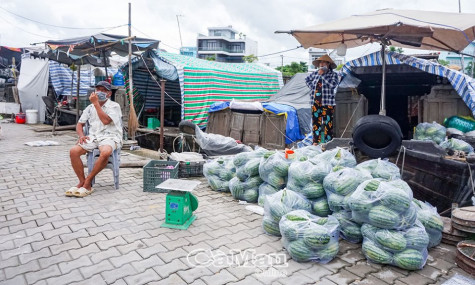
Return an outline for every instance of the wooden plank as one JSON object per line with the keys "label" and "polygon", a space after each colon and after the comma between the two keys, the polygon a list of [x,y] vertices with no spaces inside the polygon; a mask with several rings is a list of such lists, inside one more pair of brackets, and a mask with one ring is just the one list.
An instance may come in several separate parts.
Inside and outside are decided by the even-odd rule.
{"label": "wooden plank", "polygon": [[[41,127],[39,126],[35,126],[34,131],[37,132],[51,132],[52,130],[52,126],[48,125],[41,125]],[[64,126],[57,126],[54,131],[74,130],[76,129],[76,125],[68,125]]]}

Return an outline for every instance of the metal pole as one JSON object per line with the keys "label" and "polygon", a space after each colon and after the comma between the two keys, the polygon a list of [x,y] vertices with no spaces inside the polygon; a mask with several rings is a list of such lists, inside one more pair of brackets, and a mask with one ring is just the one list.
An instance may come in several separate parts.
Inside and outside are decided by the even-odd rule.
{"label": "metal pole", "polygon": [[[128,71],[129,79],[129,97],[130,109],[134,108],[133,86],[133,78],[132,73],[133,71],[131,58],[132,54],[132,45],[130,37],[131,37],[131,3],[128,3],[128,9],[129,7],[128,14],[129,18],[128,19],[128,34],[129,38],[128,47],[128,57],[129,73]],[[132,135],[132,140],[135,140],[135,129]]]}
{"label": "metal pole", "polygon": [[386,45],[383,43],[381,43],[381,47],[382,65],[382,78],[381,89],[381,93],[380,110],[379,115],[386,115],[386,111],[385,107],[386,103],[385,93],[386,77],[386,68],[385,51]]}
{"label": "metal pole", "polygon": [[160,153],[163,153],[164,137],[164,116],[165,92],[165,84],[166,80],[162,79],[160,80],[161,86],[161,94],[160,113]]}
{"label": "metal pole", "polygon": [[180,40],[181,46],[179,47],[183,47],[181,32],[181,30],[179,20],[179,16],[183,16],[181,15],[176,15],[178,25],[179,31]]}
{"label": "metal pole", "polygon": [[458,0],[459,9],[459,13],[461,13],[461,2],[462,1]]}
{"label": "metal pole", "polygon": [[107,60],[106,56],[105,49],[103,49],[103,54],[105,69],[105,80],[106,82],[108,77],[107,64]]}
{"label": "metal pole", "polygon": [[281,61],[282,73],[283,71],[283,57],[285,56],[281,55]]}
{"label": "metal pole", "polygon": [[80,93],[79,95],[80,89],[80,73],[81,65],[79,65],[77,71],[77,90],[76,107],[76,123],[78,122],[79,116],[79,99]]}

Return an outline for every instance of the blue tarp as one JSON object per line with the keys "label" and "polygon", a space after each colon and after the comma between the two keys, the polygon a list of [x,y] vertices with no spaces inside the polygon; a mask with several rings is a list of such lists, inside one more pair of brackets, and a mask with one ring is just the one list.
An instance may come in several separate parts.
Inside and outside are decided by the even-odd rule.
{"label": "blue tarp", "polygon": [[298,121],[297,110],[293,107],[287,105],[275,103],[262,103],[265,110],[278,115],[285,115],[287,119],[286,130],[285,137],[286,135],[286,141],[285,139],[286,144],[290,144],[298,140],[302,140],[305,136],[300,133],[299,119]]}
{"label": "blue tarp", "polygon": [[[67,95],[71,95],[75,96],[77,91],[77,71],[74,71],[74,77],[72,75],[72,70],[66,66],[57,62],[50,60],[49,63],[50,79],[53,86],[57,95],[58,96]],[[79,96],[86,96],[89,88],[95,85],[95,78],[94,74],[93,69],[86,69],[82,68],[80,72],[80,85]],[[108,74],[115,74],[118,70],[113,68],[108,68]],[[71,84],[72,76],[73,78],[73,88],[71,94]],[[103,68],[100,69],[104,70]]]}
{"label": "blue tarp", "polygon": [[[287,120],[285,134],[285,143],[290,144],[299,140],[302,140],[305,136],[300,133],[299,122],[296,109],[293,107],[288,105],[275,103],[271,102],[272,103],[261,103],[265,111],[278,115],[284,115]],[[217,102],[211,105],[208,112],[215,112],[223,110],[230,107],[230,101],[226,102]],[[282,130],[274,130],[277,132],[282,132]]]}

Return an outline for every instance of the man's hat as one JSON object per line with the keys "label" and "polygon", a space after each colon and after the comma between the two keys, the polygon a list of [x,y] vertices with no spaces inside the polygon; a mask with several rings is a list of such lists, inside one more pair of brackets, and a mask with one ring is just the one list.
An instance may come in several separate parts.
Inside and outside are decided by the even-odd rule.
{"label": "man's hat", "polygon": [[331,58],[331,57],[327,55],[324,55],[317,59],[316,59],[312,62],[313,66],[317,68],[318,67],[320,62],[323,61],[329,62],[332,69],[335,69],[337,66]]}
{"label": "man's hat", "polygon": [[110,83],[106,81],[101,81],[99,82],[94,86],[97,87],[101,86],[105,88],[109,91],[113,88],[112,87]]}

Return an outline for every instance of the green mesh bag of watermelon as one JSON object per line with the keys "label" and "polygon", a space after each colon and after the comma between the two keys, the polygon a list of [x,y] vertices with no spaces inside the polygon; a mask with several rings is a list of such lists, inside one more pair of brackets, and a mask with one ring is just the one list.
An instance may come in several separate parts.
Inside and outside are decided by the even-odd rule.
{"label": "green mesh bag of watermelon", "polygon": [[428,256],[427,247],[429,243],[429,238],[422,224],[418,220],[414,225],[404,230],[393,230],[383,229],[367,224],[363,224],[361,228],[361,233],[363,237],[363,241],[362,250],[365,256],[370,262],[382,264],[390,264],[406,270],[418,270],[423,268],[427,260]]}
{"label": "green mesh bag of watermelon", "polygon": [[304,210],[295,210],[284,215],[279,222],[280,231],[283,245],[293,260],[300,262],[308,262],[310,261],[322,263],[328,263],[336,256],[339,250],[339,223],[337,219],[331,216],[327,218],[315,216]]}

